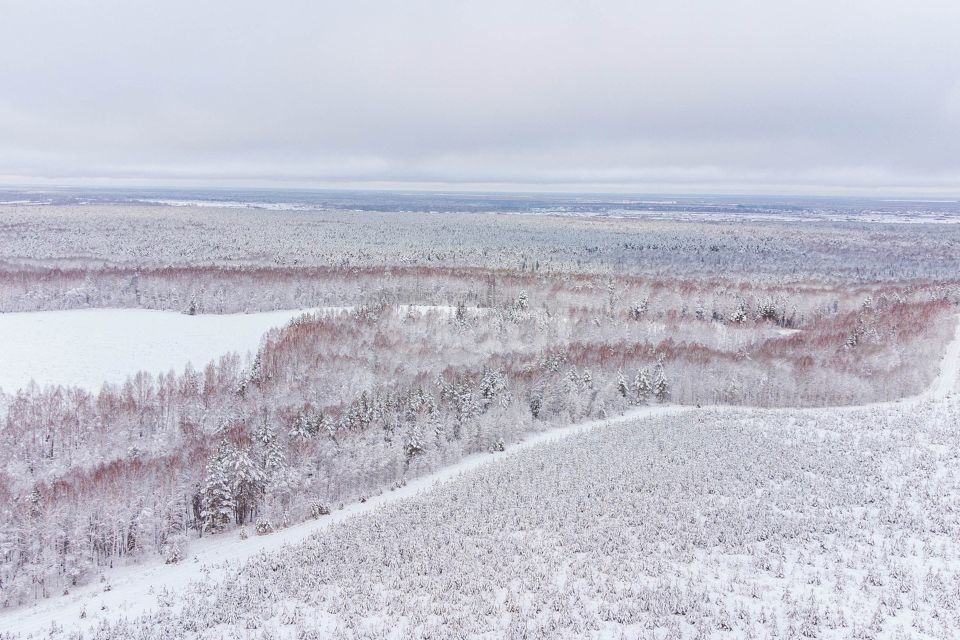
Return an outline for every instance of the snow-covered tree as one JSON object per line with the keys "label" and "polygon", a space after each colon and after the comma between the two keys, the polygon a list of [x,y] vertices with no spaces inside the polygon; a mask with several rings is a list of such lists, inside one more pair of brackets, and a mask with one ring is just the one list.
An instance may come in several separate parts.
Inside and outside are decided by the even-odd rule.
{"label": "snow-covered tree", "polygon": [[619,393],[624,399],[629,398],[630,392],[629,386],[624,375],[622,371],[617,372],[616,386]]}
{"label": "snow-covered tree", "polygon": [[652,396],[659,402],[664,402],[670,397],[670,386],[662,361],[658,361],[654,368],[652,379]]}
{"label": "snow-covered tree", "polygon": [[230,447],[227,443],[223,442],[219,447],[215,456],[209,461],[200,494],[202,530],[207,532],[214,533],[224,529],[234,516],[237,505],[234,499],[231,479],[232,475],[227,462]]}
{"label": "snow-covered tree", "polygon": [[265,416],[254,435],[254,441],[256,445],[259,465],[264,484],[269,485],[282,481],[287,469],[286,454],[272,424]]}
{"label": "snow-covered tree", "polygon": [[634,392],[637,403],[646,404],[654,394],[654,384],[651,380],[651,376],[646,369],[640,369],[637,373],[634,382]]}
{"label": "snow-covered tree", "polygon": [[256,464],[247,451],[235,445],[228,445],[222,464],[228,480],[234,508],[235,520],[237,524],[242,525],[254,517],[263,498],[265,487],[265,478],[264,471]]}

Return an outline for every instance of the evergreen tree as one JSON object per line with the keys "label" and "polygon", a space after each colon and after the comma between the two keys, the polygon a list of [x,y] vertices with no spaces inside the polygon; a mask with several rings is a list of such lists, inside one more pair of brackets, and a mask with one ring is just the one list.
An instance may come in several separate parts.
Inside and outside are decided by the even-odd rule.
{"label": "evergreen tree", "polygon": [[233,501],[236,524],[242,525],[254,516],[262,499],[265,488],[265,478],[263,472],[246,451],[234,446],[229,446],[225,455],[223,464],[226,472]]}
{"label": "evergreen tree", "polygon": [[640,369],[637,374],[634,382],[634,386],[637,402],[643,404],[647,403],[652,395],[654,395],[654,386],[646,369]]}
{"label": "evergreen tree", "polygon": [[581,382],[585,389],[593,389],[593,378],[591,373],[588,369],[584,369],[581,378]]}
{"label": "evergreen tree", "polygon": [[506,399],[501,395],[506,391],[507,385],[506,378],[502,371],[496,370],[491,370],[484,368],[482,372],[480,383],[480,401],[482,409],[485,410],[490,407],[499,396],[502,404]]}
{"label": "evergreen tree", "polygon": [[201,508],[200,514],[203,531],[214,533],[223,529],[228,525],[236,507],[226,464],[228,445],[224,442],[220,446],[215,456],[208,464],[205,477],[200,496]]}
{"label": "evergreen tree", "polygon": [[528,309],[529,305],[529,300],[527,292],[525,290],[521,290],[518,295],[516,299],[514,304],[514,308],[518,311],[524,311]]}
{"label": "evergreen tree", "polygon": [[325,433],[336,445],[337,441],[337,436],[338,424],[335,420],[327,420],[321,412],[313,422],[313,428],[315,433]]}
{"label": "evergreen tree", "polygon": [[311,431],[312,421],[307,410],[301,410],[298,413],[288,434],[293,439],[308,440],[312,435]]}
{"label": "evergreen tree", "polygon": [[629,398],[629,388],[626,380],[624,376],[622,371],[617,372],[617,389],[620,394],[625,398]]}
{"label": "evergreen tree", "polygon": [[669,398],[670,392],[669,383],[663,367],[662,361],[659,361],[655,367],[653,375],[653,395],[658,402],[664,402]]}
{"label": "evergreen tree", "polygon": [[408,466],[411,459],[425,451],[425,445],[423,435],[419,425],[413,423],[407,427],[404,437],[404,450]]}
{"label": "evergreen tree", "polygon": [[287,468],[286,455],[280,441],[270,423],[265,417],[254,436],[258,449],[258,460],[263,479],[265,485],[281,482],[284,480]]}

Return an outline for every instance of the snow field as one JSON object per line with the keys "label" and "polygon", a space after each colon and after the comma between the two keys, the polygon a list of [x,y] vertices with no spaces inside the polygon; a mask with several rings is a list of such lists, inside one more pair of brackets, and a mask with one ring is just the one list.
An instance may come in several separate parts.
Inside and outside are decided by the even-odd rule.
{"label": "snow field", "polygon": [[[59,311],[0,313],[0,390],[13,393],[29,384],[76,386],[96,393],[104,383],[121,384],[130,376],[140,371],[156,374],[172,370],[180,371],[190,362],[197,370],[228,352],[243,354],[256,352],[264,333],[306,313],[336,313],[352,307],[324,307],[316,309],[286,310],[246,314],[207,314],[189,315],[177,312],[140,309],[91,309]],[[411,311],[449,313],[449,307],[410,306]]]}
{"label": "snow field", "polygon": [[141,370],[156,374],[174,369],[180,371],[188,362],[198,368],[226,353],[256,351],[263,333],[274,327],[281,326],[306,311],[296,310],[248,314],[211,315],[189,315],[175,312],[138,309],[87,309],[81,310],[0,314],[0,363],[0,389],[12,393],[33,381],[40,385],[78,386],[96,392],[104,382],[122,384],[128,376]]}

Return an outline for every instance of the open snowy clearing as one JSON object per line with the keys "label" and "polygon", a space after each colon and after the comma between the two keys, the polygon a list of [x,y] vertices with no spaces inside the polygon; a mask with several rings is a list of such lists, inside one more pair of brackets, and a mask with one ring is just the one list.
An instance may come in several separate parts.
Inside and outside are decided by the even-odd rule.
{"label": "open snowy clearing", "polygon": [[292,310],[247,314],[209,315],[189,315],[175,312],[138,309],[88,309],[80,310],[0,314],[0,333],[4,338],[0,343],[0,388],[9,393],[26,386],[32,380],[41,385],[79,386],[95,392],[104,382],[123,383],[129,375],[141,370],[156,374],[174,369],[181,370],[188,362],[199,368],[226,353],[256,351],[265,332],[303,314],[305,310]]}
{"label": "open snowy clearing", "polygon": [[[76,386],[95,392],[106,382],[120,384],[140,370],[155,374],[181,370],[190,362],[197,370],[226,353],[235,352],[243,355],[257,351],[264,333],[306,313],[333,313],[348,311],[353,307],[323,307],[244,314],[207,314],[189,315],[177,312],[140,309],[92,309],[56,311],[0,313],[0,390],[10,394],[27,386],[31,380],[40,385]],[[421,306],[403,307],[399,312],[408,311],[450,313],[450,307]]]}
{"label": "open snowy clearing", "polygon": [[[297,544],[322,545],[324,538],[313,535],[332,528],[330,535],[337,535],[345,528],[364,527],[368,517],[375,529],[398,514],[382,509],[400,500],[409,509],[422,501],[450,499],[449,484],[471,485],[463,476],[491,466],[487,463],[529,456],[528,462],[550,447],[541,446],[591,432],[603,432],[618,425],[625,425],[615,438],[638,431],[648,420],[668,425],[658,430],[663,435],[694,421],[702,425],[704,416],[731,424],[784,425],[779,431],[797,438],[800,444],[815,448],[805,465],[835,450],[836,438],[850,439],[844,445],[848,451],[882,436],[887,439],[876,445],[894,457],[883,464],[894,469],[888,481],[900,483],[897,473],[913,472],[913,457],[923,457],[921,472],[932,470],[933,475],[914,479],[910,483],[947,480],[957,471],[947,462],[955,462],[955,447],[946,442],[957,437],[954,419],[957,408],[955,399],[949,400],[956,391],[960,372],[960,323],[942,358],[937,378],[921,396],[855,407],[756,410],[720,407],[703,408],[667,406],[641,408],[619,417],[546,431],[511,446],[503,453],[474,455],[440,471],[358,504],[353,504],[325,518],[284,529],[269,536],[242,538],[235,532],[193,542],[185,562],[166,566],[155,560],[110,571],[103,582],[75,589],[71,594],[0,613],[0,629],[27,635],[44,633],[53,627],[66,631],[90,630],[101,624],[153,614],[162,606],[165,615],[178,609],[170,603],[196,581],[206,586],[188,588],[208,592],[230,575],[234,581],[242,562],[268,563],[271,552],[290,559]],[[943,548],[950,563],[938,556],[922,566],[951,570],[956,568],[957,549]],[[717,429],[713,444],[730,454],[730,447],[721,443],[729,432]],[[792,448],[775,438],[766,442],[785,456]],[[285,606],[300,607],[299,594],[287,592]],[[828,479],[832,487],[858,477],[848,469],[843,479]],[[749,430],[739,434],[741,448],[752,442]],[[937,485],[938,496],[955,499],[946,486]],[[864,577],[858,568],[839,581]],[[931,506],[907,507],[925,516]],[[839,625],[848,613],[834,615],[830,623]],[[899,616],[898,627],[909,623],[912,616]],[[314,618],[312,624],[327,625],[331,620]],[[672,455],[686,455],[677,442]],[[708,616],[727,616],[726,612],[711,610]],[[874,461],[869,454],[856,464]],[[737,575],[751,568],[737,565]],[[777,578],[787,590],[793,584]],[[820,576],[804,576],[803,580],[816,580]],[[921,425],[915,433],[906,427]],[[285,627],[274,619],[272,627]],[[869,482],[857,490],[868,490]],[[808,477],[802,473],[794,481]],[[754,610],[750,615],[766,615]],[[855,607],[867,606],[862,600]]]}

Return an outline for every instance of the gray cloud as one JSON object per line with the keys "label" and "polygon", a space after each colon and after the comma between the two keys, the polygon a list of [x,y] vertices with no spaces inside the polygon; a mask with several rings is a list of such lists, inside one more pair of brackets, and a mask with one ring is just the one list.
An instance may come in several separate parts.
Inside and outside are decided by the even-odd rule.
{"label": "gray cloud", "polygon": [[131,180],[165,182],[184,180],[249,184],[432,183],[606,187],[627,189],[894,190],[960,191],[960,3],[930,1],[771,2],[767,1],[505,2],[183,2],[0,0],[0,175],[7,181]]}

